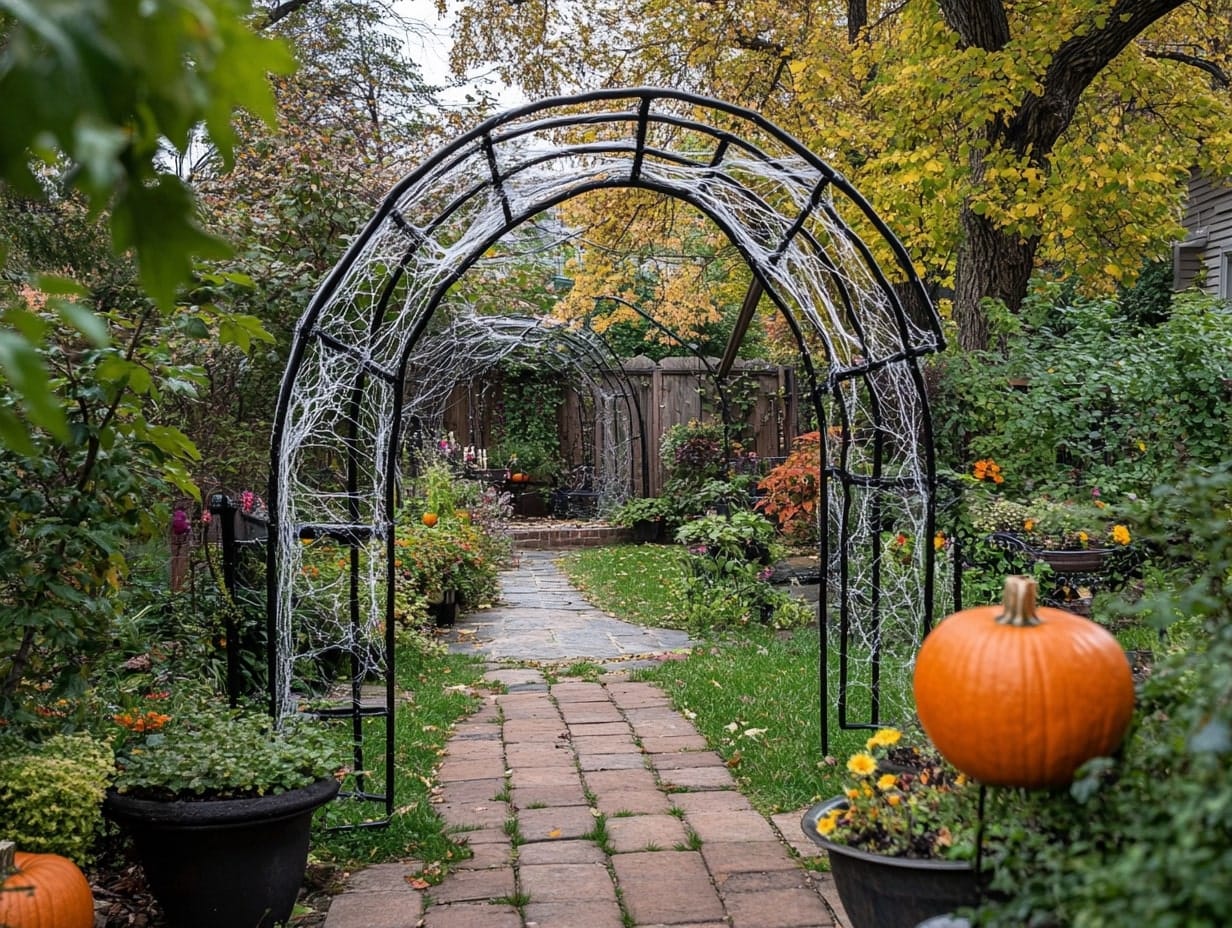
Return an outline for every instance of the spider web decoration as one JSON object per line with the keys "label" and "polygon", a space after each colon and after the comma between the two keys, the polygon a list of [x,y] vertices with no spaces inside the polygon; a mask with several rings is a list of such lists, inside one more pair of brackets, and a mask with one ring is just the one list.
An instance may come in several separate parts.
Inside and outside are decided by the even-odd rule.
{"label": "spider web decoration", "polygon": [[[513,330],[475,320],[443,303],[451,287],[506,234],[557,204],[593,189],[636,187],[684,200],[709,217],[737,247],[796,336],[824,443],[822,563],[823,751],[832,701],[844,727],[907,715],[910,706],[882,704],[878,675],[908,665],[933,615],[934,470],[927,405],[918,359],[942,346],[936,315],[919,324],[906,314],[889,276],[929,303],[902,246],[846,180],[795,140],[753,112],[676,90],[604,90],[532,104],[494,118],[460,137],[396,186],[314,297],[299,324],[279,399],[271,459],[269,593],[272,704],[277,716],[293,712],[302,680],[332,647],[350,657],[355,679],[385,673],[388,718],[392,718],[393,524],[402,426],[409,411],[431,421],[454,365],[476,363],[497,352]],[[630,441],[628,420],[617,417],[614,387],[597,391],[596,411],[613,429],[603,440],[614,451]],[[314,571],[313,548],[321,544],[339,572]],[[831,639],[836,635],[841,663],[836,691],[829,665]]]}
{"label": "spider web decoration", "polygon": [[500,365],[507,358],[521,358],[534,367],[552,374],[592,398],[588,406],[594,415],[587,431],[592,436],[591,461],[595,463],[594,487],[601,507],[613,506],[627,498],[631,492],[635,429],[640,414],[634,404],[635,393],[615,354],[603,338],[589,329],[568,325],[552,319],[521,316],[489,316],[442,305],[448,320],[444,327],[425,335],[408,356],[408,380],[420,388],[406,398],[402,413],[404,424],[413,421],[425,432],[441,431],[447,401],[458,383],[470,381]]}

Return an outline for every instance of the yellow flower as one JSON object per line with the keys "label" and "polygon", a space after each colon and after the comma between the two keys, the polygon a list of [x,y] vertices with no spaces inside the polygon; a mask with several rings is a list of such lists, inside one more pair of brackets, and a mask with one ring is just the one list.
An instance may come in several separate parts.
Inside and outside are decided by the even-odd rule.
{"label": "yellow flower", "polygon": [[1088,534],[1084,531],[1079,531],[1077,536],[1080,543],[1084,545],[1088,544],[1089,538]]}
{"label": "yellow flower", "polygon": [[889,805],[894,807],[898,806],[901,802],[901,797],[899,794],[895,793],[887,796],[887,801]]}
{"label": "yellow flower", "polygon": [[1024,522],[1024,531],[1030,532],[1034,530],[1035,524],[1035,520],[1027,518]]}
{"label": "yellow flower", "polygon": [[866,743],[869,749],[877,746],[890,747],[898,743],[901,738],[901,732],[893,728],[884,728],[878,730]]}
{"label": "yellow flower", "polygon": [[820,835],[827,836],[833,833],[836,827],[836,819],[828,815],[818,820],[816,827]]}
{"label": "yellow flower", "polygon": [[855,788],[851,787],[844,788],[844,793],[847,798],[851,800],[856,799],[860,795],[859,791]]}
{"label": "yellow flower", "polygon": [[895,787],[898,779],[896,774],[890,773],[886,773],[879,777],[876,784],[878,789],[884,792]]}
{"label": "yellow flower", "polygon": [[858,776],[867,776],[871,774],[876,770],[877,762],[875,758],[870,754],[866,752],[860,752],[855,754],[848,760],[847,765],[848,771]]}
{"label": "yellow flower", "polygon": [[934,537],[933,541],[935,550],[940,551],[944,546],[946,542],[946,535],[942,532],[937,532]]}
{"label": "yellow flower", "polygon": [[1129,545],[1131,538],[1130,533],[1127,527],[1121,524],[1116,524],[1112,530],[1112,538],[1115,543],[1122,545]]}

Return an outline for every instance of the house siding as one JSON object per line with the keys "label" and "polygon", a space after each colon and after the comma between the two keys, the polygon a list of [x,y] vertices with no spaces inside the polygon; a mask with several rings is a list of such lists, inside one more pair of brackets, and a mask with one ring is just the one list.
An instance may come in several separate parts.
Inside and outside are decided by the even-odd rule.
{"label": "house siding", "polygon": [[1197,287],[1210,294],[1232,297],[1232,181],[1214,181],[1196,172],[1191,178],[1182,224],[1188,232],[1187,239],[1173,246],[1174,285],[1176,290]]}

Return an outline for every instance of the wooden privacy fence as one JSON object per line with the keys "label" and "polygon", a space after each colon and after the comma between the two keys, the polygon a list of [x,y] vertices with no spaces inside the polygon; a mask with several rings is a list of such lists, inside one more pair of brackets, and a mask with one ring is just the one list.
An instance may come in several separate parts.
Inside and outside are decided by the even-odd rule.
{"label": "wooden privacy fence", "polygon": [[[659,451],[660,437],[673,426],[694,421],[722,422],[723,400],[710,372],[718,368],[719,360],[675,356],[658,362],[643,356],[624,361],[623,368],[644,420],[649,469],[649,486],[643,486],[640,463],[641,448],[634,425],[633,495],[658,496],[666,477]],[[792,439],[800,432],[799,401],[793,369],[761,361],[739,359],[722,383],[733,438],[762,459],[782,459],[790,450]],[[442,425],[463,444],[486,448],[494,446],[494,412],[502,402],[499,373],[487,378],[458,383],[448,399]],[[568,389],[557,414],[560,449],[568,467],[603,461],[595,445],[597,431],[588,420],[590,405],[576,390]]]}

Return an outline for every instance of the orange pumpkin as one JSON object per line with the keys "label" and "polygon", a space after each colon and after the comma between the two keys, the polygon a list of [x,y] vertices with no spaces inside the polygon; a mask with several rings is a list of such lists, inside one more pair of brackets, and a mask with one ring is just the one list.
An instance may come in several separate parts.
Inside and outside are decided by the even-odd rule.
{"label": "orange pumpkin", "polygon": [[422,524],[429,527],[435,526],[439,522],[438,515],[434,512],[426,512],[422,515],[421,520]]}
{"label": "orange pumpkin", "polygon": [[1095,623],[1058,608],[1035,608],[1035,581],[1029,577],[1008,577],[1002,604],[967,609],[949,616],[928,634],[917,656],[913,683],[920,724],[940,752],[958,769],[984,784],[1033,788],[1067,786],[1079,766],[1093,757],[1109,755],[1121,744],[1134,709],[1134,685],[1128,659],[1115,637]]}
{"label": "orange pumpkin", "polygon": [[9,928],[93,928],[94,914],[91,887],[80,869],[70,860],[58,855],[14,852],[12,842],[0,842],[0,877],[4,878],[0,891],[0,924]]}
{"label": "orange pumpkin", "polygon": [[528,482],[529,478],[526,474],[519,472],[514,472],[510,478],[513,483],[523,483]]}

